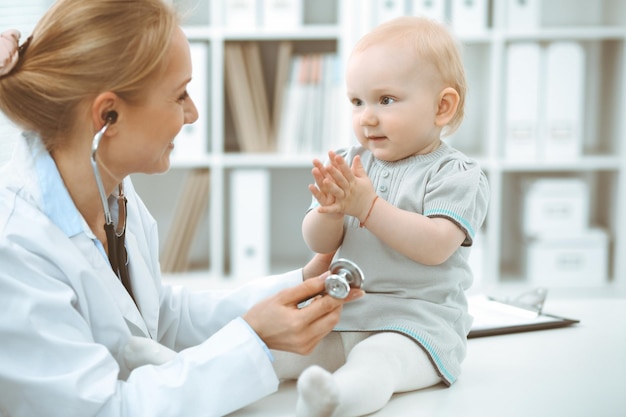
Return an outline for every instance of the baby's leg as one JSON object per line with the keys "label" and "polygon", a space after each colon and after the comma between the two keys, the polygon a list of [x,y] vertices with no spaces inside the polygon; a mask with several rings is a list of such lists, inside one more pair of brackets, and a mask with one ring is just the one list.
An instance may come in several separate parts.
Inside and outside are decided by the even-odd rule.
{"label": "baby's leg", "polygon": [[318,344],[311,354],[307,355],[300,355],[288,352],[271,350],[274,357],[273,367],[279,379],[297,379],[303,371],[312,365],[318,365],[331,372],[333,372],[346,362],[341,335],[335,332],[331,332]]}
{"label": "baby's leg", "polygon": [[[393,393],[420,389],[437,384],[440,378],[426,353],[411,339],[396,333],[378,333],[357,344],[351,352],[345,365],[333,374],[324,371],[317,367],[311,367],[302,374],[299,383],[299,395],[297,413],[298,417],[322,417],[339,416],[343,417],[358,416],[371,413],[385,406]],[[333,412],[328,412],[328,408],[323,399],[329,392],[335,392],[338,399],[338,405]]]}

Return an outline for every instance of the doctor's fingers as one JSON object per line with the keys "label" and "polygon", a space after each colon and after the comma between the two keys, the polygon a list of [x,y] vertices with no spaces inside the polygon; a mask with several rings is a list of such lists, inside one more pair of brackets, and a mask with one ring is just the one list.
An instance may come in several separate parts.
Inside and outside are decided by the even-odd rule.
{"label": "doctor's fingers", "polygon": [[302,302],[311,298],[323,292],[325,288],[325,279],[331,273],[327,271],[316,277],[304,280],[303,282],[293,287],[284,289],[275,295],[276,298],[279,303],[285,306],[295,307]]}
{"label": "doctor's fingers", "polygon": [[321,340],[333,330],[339,321],[342,308],[344,303],[361,297],[363,294],[363,290],[353,290],[349,296],[343,301],[335,299],[327,295],[316,299],[306,307],[299,312],[307,317],[299,321],[306,323],[300,336],[300,344],[298,353],[305,355],[309,354]]}

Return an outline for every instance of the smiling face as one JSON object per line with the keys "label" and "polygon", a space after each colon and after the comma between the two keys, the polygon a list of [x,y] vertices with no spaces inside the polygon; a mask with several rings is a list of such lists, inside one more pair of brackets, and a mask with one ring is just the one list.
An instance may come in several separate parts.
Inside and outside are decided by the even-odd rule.
{"label": "smiling face", "polygon": [[193,123],[198,117],[198,112],[186,89],[191,77],[192,68],[188,42],[182,30],[178,29],[174,33],[171,45],[169,47],[163,68],[149,85],[147,95],[138,103],[125,102],[120,112],[119,129],[120,153],[112,160],[124,165],[120,169],[129,173],[139,172],[149,174],[164,172],[169,169],[171,152],[174,147],[173,141],[184,124]]}
{"label": "smiling face", "polygon": [[353,52],[348,62],[346,74],[348,97],[352,105],[352,123],[354,132],[360,144],[372,152],[376,158],[388,161],[396,161],[413,155],[430,153],[440,145],[441,126],[436,126],[436,117],[439,107],[439,94],[442,88],[442,83],[432,65],[419,59],[412,49],[397,43],[387,42],[379,42]]}

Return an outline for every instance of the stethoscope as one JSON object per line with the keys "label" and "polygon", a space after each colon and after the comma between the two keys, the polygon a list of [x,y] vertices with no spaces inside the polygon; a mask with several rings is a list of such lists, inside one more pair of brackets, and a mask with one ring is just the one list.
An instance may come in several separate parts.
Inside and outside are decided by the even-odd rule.
{"label": "stethoscope", "polygon": [[344,299],[348,296],[351,288],[362,288],[364,281],[364,275],[361,269],[353,262],[347,259],[341,258],[334,261],[330,266],[331,275],[328,276],[325,281],[325,292],[333,298]]}
{"label": "stethoscope", "polygon": [[118,277],[134,301],[134,298],[131,286],[128,265],[128,258],[125,246],[125,231],[127,215],[127,201],[124,194],[123,183],[120,183],[118,187],[118,221],[117,228],[114,224],[110,211],[108,201],[96,161],[96,155],[100,141],[108,128],[112,124],[117,120],[117,114],[115,111],[110,111],[106,116],[105,125],[94,136],[92,143],[91,163],[96,181],[102,205],[104,210],[105,220],[104,228],[107,239],[108,255],[109,261],[114,272]]}
{"label": "stethoscope", "polygon": [[311,298],[304,300],[298,304],[298,308],[303,308],[307,306],[318,296],[326,294],[336,299],[346,299],[352,288],[362,288],[365,280],[363,272],[356,263],[344,258],[340,258],[332,262],[329,269],[331,274],[326,278],[324,283],[325,289],[324,291]]}

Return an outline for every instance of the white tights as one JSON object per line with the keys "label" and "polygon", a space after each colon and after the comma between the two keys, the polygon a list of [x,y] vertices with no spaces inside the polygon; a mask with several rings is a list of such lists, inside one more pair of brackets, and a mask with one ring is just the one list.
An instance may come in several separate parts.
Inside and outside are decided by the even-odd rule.
{"label": "white tights", "polygon": [[427,355],[417,343],[405,336],[395,333],[337,333],[333,332],[324,339],[309,356],[304,356],[283,352],[273,351],[275,358],[274,367],[279,378],[284,379],[298,379],[298,398],[296,409],[296,417],[349,417],[366,415],[380,409],[386,405],[393,393],[417,390],[437,384],[441,379]]}

